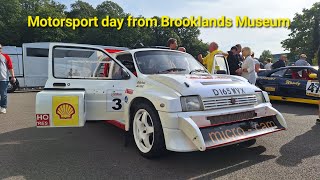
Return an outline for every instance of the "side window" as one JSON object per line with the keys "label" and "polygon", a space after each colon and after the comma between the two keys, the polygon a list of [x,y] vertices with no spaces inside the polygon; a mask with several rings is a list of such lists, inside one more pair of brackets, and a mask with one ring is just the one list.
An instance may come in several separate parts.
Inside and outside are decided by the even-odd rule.
{"label": "side window", "polygon": [[281,69],[283,70],[279,70],[271,74],[270,77],[283,77],[286,70],[287,69]]}
{"label": "side window", "polygon": [[306,68],[301,68],[303,69],[299,69],[298,73],[300,77],[300,79],[307,80],[311,79],[309,77],[309,76],[312,72],[310,69]]}
{"label": "side window", "polygon": [[115,80],[128,79],[128,77],[123,70],[121,66],[114,61],[102,51],[93,49],[85,49],[73,47],[55,47],[53,50],[53,76],[56,78],[82,79],[106,79]]}
{"label": "side window", "polygon": [[121,54],[116,57],[116,59],[120,61],[124,66],[134,74],[136,73],[136,69],[134,65],[133,59],[131,54],[130,53],[128,54]]}
{"label": "side window", "polygon": [[228,70],[225,58],[221,56],[216,56],[214,57],[214,61],[216,64],[215,68],[215,72],[218,71],[224,70],[225,71],[228,73]]}
{"label": "side window", "polygon": [[48,57],[49,49],[39,48],[26,48],[26,52],[27,56],[34,57]]}

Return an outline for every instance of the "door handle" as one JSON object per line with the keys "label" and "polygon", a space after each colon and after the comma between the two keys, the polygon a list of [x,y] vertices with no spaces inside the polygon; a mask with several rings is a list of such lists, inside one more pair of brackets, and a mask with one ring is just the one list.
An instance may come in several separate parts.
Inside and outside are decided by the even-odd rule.
{"label": "door handle", "polygon": [[66,85],[66,83],[53,83],[53,86],[61,86],[65,87]]}

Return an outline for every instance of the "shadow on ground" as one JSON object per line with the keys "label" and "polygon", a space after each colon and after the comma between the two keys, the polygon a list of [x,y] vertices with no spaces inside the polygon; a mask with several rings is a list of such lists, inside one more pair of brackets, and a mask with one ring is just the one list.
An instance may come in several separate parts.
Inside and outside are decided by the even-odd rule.
{"label": "shadow on ground", "polygon": [[21,176],[27,179],[136,179],[186,179],[190,178],[195,179],[211,179],[275,158],[275,156],[261,154],[267,150],[261,146],[256,146],[244,149],[226,147],[204,152],[182,153],[170,153],[163,158],[152,160],[145,159],[139,155],[132,141],[128,147],[124,147],[124,137],[122,131],[110,125],[100,123],[87,123],[86,127],[82,128],[62,128],[46,129],[28,128],[1,134],[0,135],[0,179],[12,177]]}
{"label": "shadow on ground", "polygon": [[280,151],[281,155],[276,161],[278,164],[289,167],[296,166],[301,163],[304,159],[320,155],[320,139],[319,141],[320,133],[320,124],[315,124],[310,130],[303,134],[295,137],[293,140],[286,144],[281,147]]}

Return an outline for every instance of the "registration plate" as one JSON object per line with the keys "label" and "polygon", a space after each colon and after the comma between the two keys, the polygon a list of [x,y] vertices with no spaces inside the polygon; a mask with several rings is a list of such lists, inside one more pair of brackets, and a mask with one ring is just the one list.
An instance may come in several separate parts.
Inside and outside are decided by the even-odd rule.
{"label": "registration plate", "polygon": [[284,130],[284,128],[279,122],[275,116],[270,116],[266,117],[260,118],[255,119],[227,124],[204,128],[200,129],[206,145],[206,147],[214,147],[219,146],[246,139],[254,138],[254,137],[282,130]]}

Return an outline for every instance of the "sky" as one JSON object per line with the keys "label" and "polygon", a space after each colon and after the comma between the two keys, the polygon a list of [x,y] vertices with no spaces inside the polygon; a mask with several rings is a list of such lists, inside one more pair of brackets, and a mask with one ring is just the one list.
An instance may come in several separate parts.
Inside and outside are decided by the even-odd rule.
{"label": "sky", "polygon": [[[201,16],[205,18],[217,18],[224,16],[231,18],[234,20],[236,16],[247,16],[251,18],[288,18],[293,19],[295,13],[301,13],[304,8],[310,9],[317,0],[248,0],[244,1],[226,0],[112,0],[123,8],[125,12],[137,16],[141,15],[145,17],[162,16],[169,16],[173,18],[177,18],[195,16]],[[243,47],[246,46],[250,47],[255,53],[256,57],[260,56],[261,52],[264,50],[269,50],[274,54],[287,52],[281,47],[281,41],[288,38],[289,30],[285,28],[239,28],[234,27],[230,28],[200,28],[201,33],[199,38],[208,43],[214,41],[218,43],[220,50],[227,51],[234,45],[240,43]],[[89,3],[94,7],[103,2],[105,0],[82,0]],[[68,6],[76,1],[74,0],[56,0]]]}

